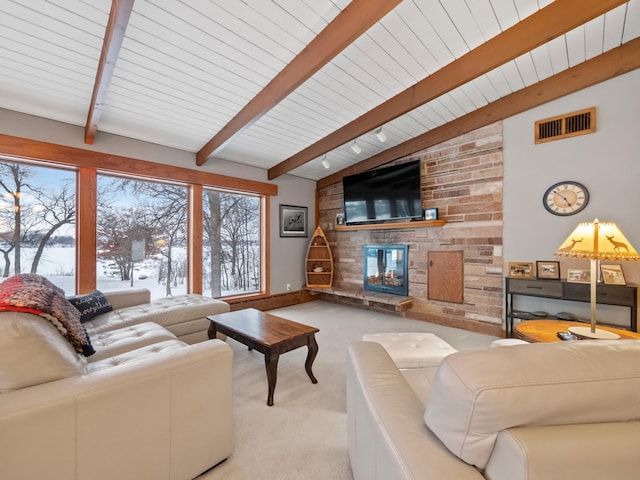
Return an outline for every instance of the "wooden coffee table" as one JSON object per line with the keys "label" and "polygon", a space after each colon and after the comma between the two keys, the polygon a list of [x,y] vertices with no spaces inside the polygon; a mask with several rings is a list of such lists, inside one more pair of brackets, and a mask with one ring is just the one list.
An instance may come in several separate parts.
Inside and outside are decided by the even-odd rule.
{"label": "wooden coffee table", "polygon": [[251,308],[221,314],[213,315],[207,317],[211,322],[208,331],[209,339],[215,338],[218,331],[265,355],[265,364],[268,382],[268,390],[267,405],[272,406],[277,377],[277,367],[280,354],[287,352],[306,345],[308,350],[305,366],[306,371],[312,382],[316,385],[317,381],[312,372],[312,366],[318,351],[318,345],[314,335],[320,329],[295,322]]}
{"label": "wooden coffee table", "polygon": [[[557,332],[567,332],[570,326],[589,326],[589,324],[572,321],[568,321],[551,319],[541,319],[539,320],[527,320],[517,323],[514,327],[513,331],[515,337],[530,342],[549,342],[562,341],[557,337]],[[619,334],[621,339],[640,339],[640,334],[626,330],[599,325],[596,326],[599,329],[610,331]]]}

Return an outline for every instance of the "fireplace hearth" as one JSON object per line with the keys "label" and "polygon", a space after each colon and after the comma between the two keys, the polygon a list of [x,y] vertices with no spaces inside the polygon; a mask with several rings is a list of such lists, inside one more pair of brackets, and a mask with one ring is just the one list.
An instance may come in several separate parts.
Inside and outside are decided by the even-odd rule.
{"label": "fireplace hearth", "polygon": [[381,292],[405,296],[408,295],[408,245],[366,245],[364,248],[364,290]]}

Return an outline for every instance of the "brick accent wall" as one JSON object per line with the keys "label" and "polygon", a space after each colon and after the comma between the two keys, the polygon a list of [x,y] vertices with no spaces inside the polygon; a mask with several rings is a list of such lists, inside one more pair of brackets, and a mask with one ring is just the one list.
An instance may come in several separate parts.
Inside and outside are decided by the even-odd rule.
{"label": "brick accent wall", "polygon": [[[330,243],[334,260],[334,287],[362,288],[363,277],[363,248],[365,244],[409,244],[409,295],[414,297],[413,305],[403,314],[408,317],[495,335],[501,335],[503,311],[502,206],[503,184],[502,123],[498,122],[386,165],[397,164],[419,159],[421,163],[423,208],[439,208],[439,218],[448,221],[443,227],[335,231],[335,216],[343,211],[343,195],[341,182],[319,189],[319,221]],[[462,304],[427,300],[427,252],[432,251],[462,250],[464,261],[464,300]]]}

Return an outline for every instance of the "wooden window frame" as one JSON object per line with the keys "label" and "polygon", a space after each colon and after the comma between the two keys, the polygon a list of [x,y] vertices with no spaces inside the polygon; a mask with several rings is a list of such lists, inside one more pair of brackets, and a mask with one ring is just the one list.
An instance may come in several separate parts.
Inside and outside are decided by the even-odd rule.
{"label": "wooden window frame", "polygon": [[270,224],[269,213],[269,197],[278,194],[278,185],[148,161],[7,135],[0,134],[0,159],[19,162],[31,162],[45,166],[57,165],[75,169],[77,173],[76,196],[76,294],[88,293],[96,289],[96,259],[97,177],[99,173],[131,176],[141,180],[179,182],[187,185],[188,191],[188,256],[187,289],[189,293],[202,293],[202,191],[205,186],[241,194],[253,194],[261,197],[261,265],[261,293],[246,295],[252,298],[269,295],[270,262],[267,255]]}

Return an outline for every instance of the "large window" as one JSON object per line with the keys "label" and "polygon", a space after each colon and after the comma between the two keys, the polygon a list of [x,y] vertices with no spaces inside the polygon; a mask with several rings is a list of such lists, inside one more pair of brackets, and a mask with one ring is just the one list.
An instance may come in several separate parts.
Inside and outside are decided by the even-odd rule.
{"label": "large window", "polygon": [[214,297],[237,295],[261,291],[261,244],[260,225],[261,203],[259,197],[228,192],[204,189],[203,197],[203,291]]}
{"label": "large window", "polygon": [[153,298],[187,293],[187,240],[186,236],[187,208],[187,187],[170,184],[98,175],[97,246],[97,288],[104,291],[133,287],[143,287],[149,289]]}
{"label": "large window", "polygon": [[185,293],[200,293],[214,297],[268,294],[268,264],[265,260],[269,223],[267,216],[269,195],[277,195],[278,187],[273,184],[70,147],[14,137],[5,137],[0,149],[0,231],[0,279],[19,273],[35,272],[50,279],[68,294],[91,292],[95,288],[106,291],[127,288],[149,288],[154,298]]}
{"label": "large window", "polygon": [[67,292],[75,292],[75,259],[76,253],[75,230],[76,213],[75,196],[75,172],[66,170],[5,161],[0,161],[0,280],[19,273],[36,273],[42,275]]}

